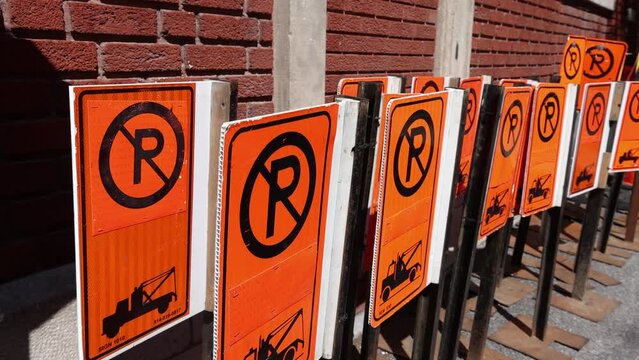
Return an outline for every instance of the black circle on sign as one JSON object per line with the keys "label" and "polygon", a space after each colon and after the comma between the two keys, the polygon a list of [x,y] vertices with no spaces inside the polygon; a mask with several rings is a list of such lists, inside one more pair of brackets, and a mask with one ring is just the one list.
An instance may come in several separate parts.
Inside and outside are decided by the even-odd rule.
{"label": "black circle on sign", "polygon": [[[394,150],[394,156],[393,177],[397,191],[403,196],[407,197],[412,195],[418,191],[425,179],[432,161],[434,142],[434,127],[432,119],[429,113],[424,110],[418,110],[411,115],[404,125],[402,129]],[[409,162],[415,161],[410,156],[410,150],[414,144],[412,143],[408,132],[412,124],[420,120],[425,122],[428,128],[430,139],[430,145],[428,149],[428,158],[424,167],[423,165],[418,169],[420,172],[420,177],[414,185],[410,186],[405,185],[402,181],[399,166],[399,156],[402,144],[406,142],[409,147]],[[418,161],[421,166],[421,161],[417,156],[417,161]],[[422,141],[427,142],[426,136]]]}
{"label": "black circle on sign", "polygon": [[[513,151],[518,142],[523,126],[523,106],[520,100],[515,100],[510,106],[507,111],[503,122],[500,137],[500,146],[503,157],[508,157]],[[513,137],[512,146],[509,146],[504,142],[508,139],[505,139],[507,129],[511,131],[508,134],[508,138]],[[516,134],[512,130],[513,128],[517,129]],[[517,121],[517,122],[513,127],[513,121]],[[512,112],[517,110],[518,114]],[[518,117],[514,120],[515,115]],[[508,124],[510,127],[506,128]]]}
{"label": "black circle on sign", "polygon": [[628,110],[630,119],[634,122],[639,122],[639,90],[632,95]]}
{"label": "black circle on sign", "polygon": [[468,134],[472,128],[475,121],[476,114],[477,98],[475,90],[473,88],[469,88],[469,93],[467,107],[467,113],[466,120],[464,128],[464,135]]}
{"label": "black circle on sign", "polygon": [[[587,109],[585,121],[586,121],[586,129],[588,134],[592,136],[598,132],[602,125],[604,121],[604,117],[605,101],[604,97],[602,93],[597,93],[589,104]],[[596,112],[596,106],[599,105],[599,110],[600,111]]]}
{"label": "black circle on sign", "polygon": [[427,90],[432,88],[433,90],[430,92],[438,92],[439,90],[439,88],[436,82],[432,80],[428,80],[430,81],[426,82],[420,91],[420,93],[427,93]]}
{"label": "black circle on sign", "polygon": [[[99,153],[99,171],[101,179],[106,191],[113,200],[124,207],[138,209],[147,207],[156,203],[166,196],[176,183],[179,178],[183,163],[185,147],[183,130],[179,121],[170,109],[156,102],[138,102],[126,108],[116,116],[107,129],[102,141]],[[110,165],[111,150],[115,138],[120,132],[134,146],[131,135],[124,125],[134,117],[143,114],[152,114],[158,116],[169,124],[176,138],[176,160],[170,176],[164,175],[157,165],[153,168],[164,181],[164,185],[151,195],[140,197],[134,197],[127,194],[118,187],[113,178]]]}
{"label": "black circle on sign", "polygon": [[[244,186],[241,198],[240,213],[240,228],[244,242],[248,250],[254,255],[260,258],[271,258],[277,256],[290,246],[301,230],[309,214],[313,199],[315,189],[316,175],[316,164],[313,149],[307,138],[297,132],[287,132],[279,135],[269,142],[259,154],[250,170]],[[266,170],[266,163],[273,154],[278,150],[287,146],[293,146],[298,148],[306,158],[309,171],[309,187],[307,196],[302,211],[296,224],[287,236],[285,236],[280,242],[271,245],[265,244],[258,239],[252,228],[250,220],[250,202],[253,194],[253,190],[258,176]],[[269,183],[270,186],[278,185]]]}
{"label": "black circle on sign", "polygon": [[564,72],[567,78],[571,80],[575,78],[579,71],[581,62],[581,55],[579,46],[577,43],[573,42],[569,47],[568,51],[564,55],[563,64]]}
{"label": "black circle on sign", "polygon": [[[609,74],[612,70],[614,65],[614,58],[611,50],[604,46],[600,44],[591,47],[587,49],[585,53],[590,56],[592,61],[589,69],[584,68],[583,74],[593,79],[599,79],[604,77]],[[604,56],[601,60],[597,56],[599,55]],[[601,65],[607,62],[607,66],[602,67]]]}
{"label": "black circle on sign", "polygon": [[[553,137],[557,129],[559,121],[559,116],[561,111],[558,96],[554,93],[548,93],[542,101],[539,113],[537,117],[537,128],[540,139],[544,142],[550,141]],[[554,111],[549,117],[548,108],[552,104]],[[546,131],[549,127],[551,132]]]}

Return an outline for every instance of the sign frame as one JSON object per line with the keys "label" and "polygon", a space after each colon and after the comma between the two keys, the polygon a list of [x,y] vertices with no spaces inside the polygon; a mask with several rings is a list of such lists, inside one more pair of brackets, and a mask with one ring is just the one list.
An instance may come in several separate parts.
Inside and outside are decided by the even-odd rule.
{"label": "sign frame", "polygon": [[[623,127],[628,120],[633,121],[633,119],[627,119],[628,115],[627,112],[634,104],[633,99],[639,99],[639,81],[634,81],[630,82],[624,82],[622,86],[624,87],[618,120],[617,119],[616,131],[615,131],[611,157],[608,166],[609,172],[613,173],[632,172],[639,171],[639,165],[633,168],[622,168],[615,166],[615,159],[622,155],[619,153],[620,149],[619,149]],[[634,94],[630,93],[634,87],[638,88]],[[631,96],[630,104],[628,103]],[[638,120],[634,122],[639,122]]]}
{"label": "sign frame", "polygon": [[[396,312],[417,295],[429,284],[439,282],[445,238],[447,220],[449,213],[451,195],[454,190],[454,176],[456,169],[455,161],[457,158],[462,131],[462,108],[465,91],[457,89],[450,89],[446,91],[449,100],[443,103],[442,133],[439,158],[433,159],[440,164],[439,174],[435,181],[438,189],[433,200],[432,208],[433,216],[430,220],[429,249],[427,253],[428,266],[422,270],[426,273],[421,285],[406,298],[400,301],[380,318],[376,318],[374,314],[377,295],[378,267],[381,248],[381,223],[383,216],[383,212],[386,184],[392,182],[386,180],[386,162],[389,139],[388,135],[391,118],[390,112],[395,103],[430,101],[437,99],[441,93],[419,94],[412,96],[396,98],[389,101],[385,111],[386,115],[383,126],[380,130],[380,137],[383,137],[380,150],[376,153],[381,154],[379,174],[379,181],[375,190],[378,207],[376,217],[370,292],[369,299],[368,324],[373,327],[378,327],[387,318]],[[449,161],[445,161],[446,156],[450,157]]]}
{"label": "sign frame", "polygon": [[[164,331],[186,320],[205,309],[207,266],[206,252],[193,251],[197,248],[206,248],[209,236],[208,197],[192,197],[193,188],[206,188],[207,174],[211,166],[210,159],[214,157],[215,148],[210,145],[215,138],[215,127],[228,119],[228,107],[221,106],[221,102],[228,102],[230,98],[230,84],[222,81],[197,81],[195,82],[174,82],[147,84],[120,84],[73,86],[69,88],[72,166],[75,246],[76,290],[78,301],[77,311],[78,355],[80,359],[109,359],[119,355]],[[180,88],[192,88],[192,112],[190,146],[190,189],[189,193],[190,207],[186,211],[190,213],[188,223],[188,237],[190,260],[187,267],[189,272],[186,287],[188,291],[188,306],[184,313],[140,334],[93,357],[89,355],[88,344],[88,330],[84,325],[84,314],[88,307],[83,299],[85,255],[85,251],[80,239],[81,227],[79,215],[85,205],[80,205],[80,192],[83,192],[80,179],[84,178],[79,167],[83,157],[82,132],[77,126],[81,126],[82,118],[75,110],[80,104],[80,98],[83,94],[92,92],[121,93]]]}

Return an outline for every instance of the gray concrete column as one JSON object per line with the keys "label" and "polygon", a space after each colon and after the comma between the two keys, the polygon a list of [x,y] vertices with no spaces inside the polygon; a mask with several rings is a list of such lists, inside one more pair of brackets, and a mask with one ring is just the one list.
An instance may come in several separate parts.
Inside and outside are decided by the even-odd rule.
{"label": "gray concrete column", "polygon": [[472,43],[472,33],[474,17],[474,0],[439,0],[436,24],[436,32],[434,68],[433,75],[441,76],[467,77],[469,74]]}
{"label": "gray concrete column", "polygon": [[276,111],[281,111],[324,103],[325,97],[326,38],[326,24],[327,13],[326,0],[275,0],[273,13],[274,49],[274,106]]}

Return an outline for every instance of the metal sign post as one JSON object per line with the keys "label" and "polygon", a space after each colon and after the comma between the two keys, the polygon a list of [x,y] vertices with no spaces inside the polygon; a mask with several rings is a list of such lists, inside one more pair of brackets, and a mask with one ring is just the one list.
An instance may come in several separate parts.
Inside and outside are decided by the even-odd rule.
{"label": "metal sign post", "polygon": [[457,263],[453,273],[446,309],[446,313],[440,347],[439,360],[456,359],[461,328],[474,260],[479,229],[485,197],[484,191],[489,177],[485,170],[489,165],[490,156],[496,140],[497,118],[502,96],[502,89],[498,86],[489,85],[484,87],[483,94],[484,98],[479,116],[477,133],[472,161],[473,165],[470,170],[468,186],[468,193],[475,195],[468,198],[464,212],[460,236],[461,242],[458,252]]}

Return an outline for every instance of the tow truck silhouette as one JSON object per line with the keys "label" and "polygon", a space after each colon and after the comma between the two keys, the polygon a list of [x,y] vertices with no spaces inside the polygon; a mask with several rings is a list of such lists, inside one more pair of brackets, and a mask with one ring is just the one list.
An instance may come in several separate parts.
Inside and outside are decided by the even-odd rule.
{"label": "tow truck silhouette", "polygon": [[591,164],[583,168],[576,178],[576,185],[579,185],[581,182],[586,181],[590,181],[594,175],[588,170],[594,167],[594,166],[595,165]]}
{"label": "tow truck silhouette", "polygon": [[416,278],[417,272],[421,269],[422,265],[418,262],[409,267],[408,266],[422,244],[422,239],[417,242],[402,253],[398,253],[396,259],[392,260],[388,267],[387,277],[382,282],[382,292],[381,297],[383,301],[387,301],[389,299],[391,291],[407,280],[411,282]]}
{"label": "tow truck silhouette", "polygon": [[[260,335],[258,348],[251,348],[243,360],[293,360],[300,356],[299,350],[304,347],[303,334],[303,310],[301,309],[294,314],[277,327],[268,335],[263,339]],[[274,343],[275,338],[279,341]]]}
{"label": "tow truck silhouette", "polygon": [[[103,321],[103,334],[110,338],[114,338],[118,333],[121,326],[130,321],[156,309],[161,314],[167,311],[171,301],[177,300],[175,272],[175,266],[171,269],[143,282],[138,286],[134,288],[130,298],[131,302],[131,307],[129,310],[129,299],[125,298],[117,303],[115,313],[104,318]],[[173,277],[173,290],[165,294],[154,299],[155,294],[170,277]],[[145,289],[153,284],[156,284],[150,293]]]}
{"label": "tow truck silhouette", "polygon": [[507,193],[510,189],[506,189],[499,193],[494,196],[491,200],[491,205],[487,208],[486,215],[485,223],[488,224],[492,216],[497,216],[502,215],[505,209],[505,204],[501,204]]}
{"label": "tow truck silhouette", "polygon": [[551,176],[551,174],[546,174],[548,175],[543,175],[533,180],[533,187],[529,188],[528,198],[528,202],[531,203],[535,198],[543,196],[545,200],[549,192],[549,188],[545,187],[544,186]]}
{"label": "tow truck silhouette", "polygon": [[639,150],[639,148],[633,148],[623,153],[619,158],[619,163],[623,163],[629,161],[635,163],[639,160],[639,155],[636,154]]}
{"label": "tow truck silhouette", "polygon": [[464,185],[468,176],[469,175],[464,172],[468,166],[470,162],[468,160],[461,164],[460,165],[458,172],[459,172],[457,182],[458,190],[464,188]]}

